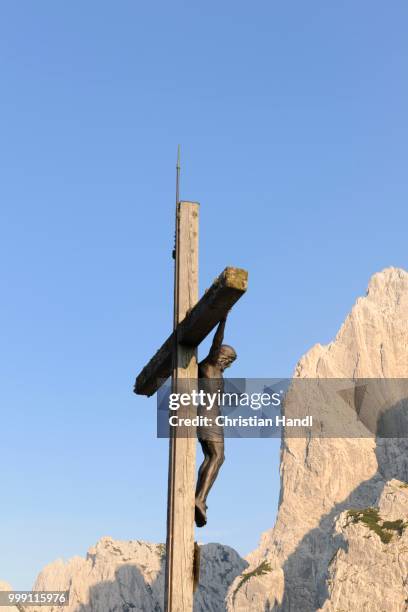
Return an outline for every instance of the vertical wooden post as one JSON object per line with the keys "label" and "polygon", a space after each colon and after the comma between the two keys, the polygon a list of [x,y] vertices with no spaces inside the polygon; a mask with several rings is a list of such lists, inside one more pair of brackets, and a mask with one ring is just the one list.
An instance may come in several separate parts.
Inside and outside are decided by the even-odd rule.
{"label": "vertical wooden post", "polygon": [[[196,436],[192,427],[187,430],[178,430],[174,428],[171,432],[169,447],[168,510],[167,517],[167,549],[165,583],[165,612],[192,612],[193,608],[194,519]],[[188,312],[198,301],[198,244],[199,204],[191,202],[180,202],[178,206],[176,238],[175,322],[180,323]],[[173,392],[185,392],[194,387],[197,379],[197,349],[177,344],[175,366],[173,373]],[[191,406],[178,409],[178,416],[191,416]]]}

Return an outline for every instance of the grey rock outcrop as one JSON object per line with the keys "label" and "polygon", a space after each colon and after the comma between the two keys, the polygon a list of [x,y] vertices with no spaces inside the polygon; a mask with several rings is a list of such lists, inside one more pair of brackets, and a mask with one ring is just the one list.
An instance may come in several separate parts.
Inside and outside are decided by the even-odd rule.
{"label": "grey rock outcrop", "polygon": [[[163,608],[165,547],[161,544],[154,544],[138,541],[118,541],[105,537],[89,550],[86,558],[76,557],[66,562],[58,560],[45,567],[37,578],[34,590],[47,590],[70,591],[70,601],[67,607],[54,606],[46,609],[53,612],[161,612]],[[225,600],[227,589],[237,575],[248,565],[233,549],[217,544],[208,544],[201,547],[200,585],[196,592],[194,608],[196,612],[221,612],[225,607]],[[42,612],[43,608],[38,608],[38,612]]]}
{"label": "grey rock outcrop", "polygon": [[[395,600],[401,606],[408,592],[402,580],[400,567],[406,567],[406,534],[398,538],[387,548],[370,533],[370,541],[365,539],[365,526],[357,523],[347,526],[345,522],[348,510],[355,509],[379,508],[380,517],[390,491],[387,482],[394,478],[403,483],[408,481],[408,445],[406,439],[377,439],[364,434],[363,427],[359,438],[334,437],[284,438],[281,447],[281,484],[279,508],[275,527],[262,535],[260,546],[248,556],[249,567],[230,587],[228,595],[228,611],[233,612],[259,611],[312,612],[319,610],[406,610],[404,607],[375,607],[388,600],[390,587],[381,582],[379,569],[389,553],[400,559],[387,566],[387,579],[398,590]],[[317,344],[297,363],[294,378],[339,378],[353,380],[360,378],[408,378],[408,273],[400,269],[390,268],[371,277],[366,297],[359,298],[333,341],[327,347]],[[364,550],[366,583],[364,588],[351,578],[352,570],[347,574],[345,567],[357,567],[360,559],[353,553],[359,546]],[[408,503],[401,494],[398,498],[398,519],[404,521],[408,518]],[[366,605],[370,582],[377,584],[371,591],[372,598],[376,598],[371,607]],[[341,575],[350,577],[346,590],[340,583]],[[371,575],[368,560],[371,550],[375,560]],[[336,414],[336,419],[350,420],[350,413]]]}
{"label": "grey rock outcrop", "polygon": [[[13,590],[10,584],[4,581],[0,580],[0,591],[11,591]],[[7,606],[7,611],[10,612],[21,612],[21,606],[19,610],[19,608],[15,606]]]}
{"label": "grey rock outcrop", "polygon": [[335,524],[335,531],[340,546],[329,564],[327,581],[328,589],[328,597],[321,612],[333,612],[353,610],[370,610],[370,612],[400,612],[408,609],[408,523],[407,519],[408,499],[408,485],[397,480],[393,479],[385,486],[378,502],[378,508],[368,508],[361,511],[351,510],[341,513]]}

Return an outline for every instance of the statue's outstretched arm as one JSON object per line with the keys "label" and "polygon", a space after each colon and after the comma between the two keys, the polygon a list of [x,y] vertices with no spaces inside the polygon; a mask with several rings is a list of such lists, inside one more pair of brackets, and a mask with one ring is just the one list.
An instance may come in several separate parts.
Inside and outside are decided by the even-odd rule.
{"label": "statue's outstretched arm", "polygon": [[224,333],[226,322],[227,317],[226,316],[221,319],[216,332],[214,336],[211,348],[208,357],[209,361],[215,362],[218,356],[219,351],[224,339]]}

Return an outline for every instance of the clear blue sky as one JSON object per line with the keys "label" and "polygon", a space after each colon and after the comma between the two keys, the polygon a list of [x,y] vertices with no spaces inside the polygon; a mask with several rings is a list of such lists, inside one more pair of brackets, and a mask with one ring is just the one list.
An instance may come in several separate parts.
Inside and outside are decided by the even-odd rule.
{"label": "clear blue sky", "polygon": [[[232,313],[226,340],[238,348],[239,358],[231,376],[289,376],[299,356],[315,343],[330,341],[358,295],[364,293],[370,274],[390,265],[408,267],[407,234],[408,70],[407,3],[371,1],[215,2],[56,1],[26,2],[3,0],[0,17],[0,151],[1,347],[1,431],[0,576],[18,588],[29,588],[41,567],[57,558],[81,554],[101,536],[164,541],[168,442],[155,438],[155,402],[132,395],[133,377],[171,329],[174,169],[177,143],[183,144],[182,197],[201,201],[201,291],[228,264],[250,269],[250,290]],[[209,501],[210,526],[198,534],[202,541],[223,541],[245,554],[256,546],[261,531],[273,525],[279,491],[278,444],[271,440],[227,440],[227,461]]]}

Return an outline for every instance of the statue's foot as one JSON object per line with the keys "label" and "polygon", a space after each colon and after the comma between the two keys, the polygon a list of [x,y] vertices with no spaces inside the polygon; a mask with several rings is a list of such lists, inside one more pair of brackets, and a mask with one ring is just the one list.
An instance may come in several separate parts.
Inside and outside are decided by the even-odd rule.
{"label": "statue's foot", "polygon": [[206,512],[207,508],[206,504],[203,501],[196,499],[195,504],[195,520],[197,527],[203,527],[207,522]]}

